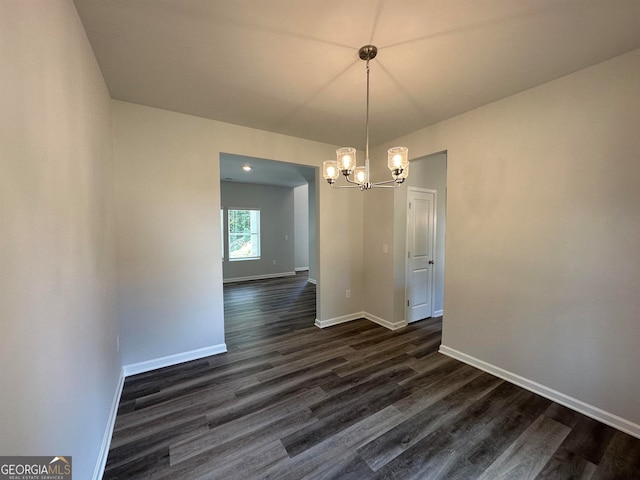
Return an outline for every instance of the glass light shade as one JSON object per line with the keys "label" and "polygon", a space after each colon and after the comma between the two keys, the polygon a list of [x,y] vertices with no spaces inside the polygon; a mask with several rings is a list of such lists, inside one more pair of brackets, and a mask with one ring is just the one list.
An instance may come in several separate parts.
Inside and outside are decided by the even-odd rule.
{"label": "glass light shade", "polygon": [[356,165],[356,149],[351,147],[346,147],[336,150],[337,158],[337,162],[341,171],[346,171],[350,173],[355,169]]}
{"label": "glass light shade", "polygon": [[404,169],[408,167],[408,148],[404,147],[393,147],[388,150],[388,168],[392,171],[400,169]]}
{"label": "glass light shade", "polygon": [[328,180],[332,180],[335,181],[338,177],[340,173],[338,166],[338,162],[330,160],[323,162],[323,177]]}
{"label": "glass light shade", "polygon": [[358,183],[363,185],[366,181],[366,168],[363,166],[359,166],[361,167],[356,167],[354,171],[354,180]]}

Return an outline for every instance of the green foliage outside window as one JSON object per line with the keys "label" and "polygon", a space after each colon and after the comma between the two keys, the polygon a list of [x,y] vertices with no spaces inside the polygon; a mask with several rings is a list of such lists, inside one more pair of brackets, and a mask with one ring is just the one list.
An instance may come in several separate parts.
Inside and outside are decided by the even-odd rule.
{"label": "green foliage outside window", "polygon": [[228,209],[228,227],[229,257],[231,260],[250,259],[255,259],[260,257],[260,210],[236,210]]}

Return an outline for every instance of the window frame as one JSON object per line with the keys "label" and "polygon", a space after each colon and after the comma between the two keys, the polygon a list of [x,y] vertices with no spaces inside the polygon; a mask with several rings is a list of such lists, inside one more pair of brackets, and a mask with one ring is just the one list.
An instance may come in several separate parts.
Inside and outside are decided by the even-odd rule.
{"label": "window frame", "polygon": [[[261,208],[237,207],[226,208],[226,237],[228,248],[228,260],[231,262],[257,260],[261,260]],[[248,234],[252,243],[252,252],[254,248],[253,242],[255,241],[257,253],[253,255],[233,257],[232,246],[233,242],[241,235],[247,235],[247,232],[232,232],[230,227],[232,216],[234,211],[243,212],[249,212],[250,217],[249,230]]]}

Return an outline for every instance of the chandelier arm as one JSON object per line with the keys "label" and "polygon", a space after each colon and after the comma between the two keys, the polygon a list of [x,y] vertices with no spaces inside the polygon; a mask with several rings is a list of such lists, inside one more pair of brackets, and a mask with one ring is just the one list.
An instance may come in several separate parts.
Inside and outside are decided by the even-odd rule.
{"label": "chandelier arm", "polygon": [[377,182],[371,184],[373,185],[385,185],[389,183],[400,183],[394,178],[390,179],[392,180],[386,180],[382,182]]}
{"label": "chandelier arm", "polygon": [[345,175],[345,179],[348,183],[359,186],[362,185],[359,182],[351,180],[349,177],[350,176]]}

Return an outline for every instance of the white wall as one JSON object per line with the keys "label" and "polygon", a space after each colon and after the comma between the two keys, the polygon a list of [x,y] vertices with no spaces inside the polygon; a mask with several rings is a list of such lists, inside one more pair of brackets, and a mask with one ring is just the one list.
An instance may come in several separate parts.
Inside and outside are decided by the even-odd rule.
{"label": "white wall", "polygon": [[[365,202],[364,217],[364,237],[363,254],[366,259],[364,280],[365,284],[365,306],[367,312],[391,323],[404,321],[403,317],[394,317],[394,295],[401,295],[404,299],[404,277],[399,278],[397,282],[393,277],[394,255],[399,255],[399,261],[404,261],[404,247],[401,240],[394,240],[394,195],[392,189],[374,189],[362,193]],[[386,151],[376,153],[375,149],[371,155],[372,180],[377,181],[385,180],[390,176],[389,171],[386,167]],[[384,160],[384,169],[374,173],[375,167],[381,165]],[[384,244],[388,245],[385,253],[383,248]],[[406,226],[406,219],[401,225]]]}
{"label": "white wall", "polygon": [[[640,361],[640,298],[637,287],[640,283],[640,199],[637,188],[640,183],[640,50],[627,54],[424,129],[392,142],[409,147],[412,158],[447,150],[447,214],[444,345],[598,409],[621,418],[621,425],[640,436],[640,375],[636,372]],[[386,285],[377,285],[377,294],[389,298],[393,287],[388,280]],[[395,278],[387,268],[385,279]],[[391,268],[399,270],[400,261]]]}
{"label": "white wall", "polygon": [[[220,220],[219,216],[220,200],[219,153],[223,152],[295,163],[320,166],[323,160],[334,154],[334,146],[113,100],[119,308],[123,360],[125,364],[157,365],[154,360],[200,349],[214,349],[224,344]],[[318,240],[322,247],[318,260],[318,319],[330,319],[362,310],[362,199],[359,191],[331,191],[326,182],[319,187],[318,224]],[[349,204],[351,216],[334,216],[342,204]],[[347,301],[343,292],[348,288],[352,289],[353,297]]]}
{"label": "white wall", "polygon": [[120,358],[116,348],[117,325],[115,307],[112,201],[112,158],[110,101],[108,93],[73,4],[69,1],[0,1],[0,289],[0,455],[72,455],[74,479],[91,479],[101,456],[101,449],[120,374]]}
{"label": "white wall", "polygon": [[309,190],[308,185],[303,185],[298,187],[294,188],[294,224],[295,228],[294,261],[294,266],[296,270],[303,270],[309,268]]}
{"label": "white wall", "polygon": [[256,208],[260,210],[260,258],[242,261],[230,261],[228,255],[228,229],[225,221],[225,258],[223,264],[223,276],[225,280],[293,273],[295,256],[294,248],[295,242],[294,201],[295,192],[293,188],[222,181],[221,186],[221,202],[224,209],[244,208],[251,209]]}

